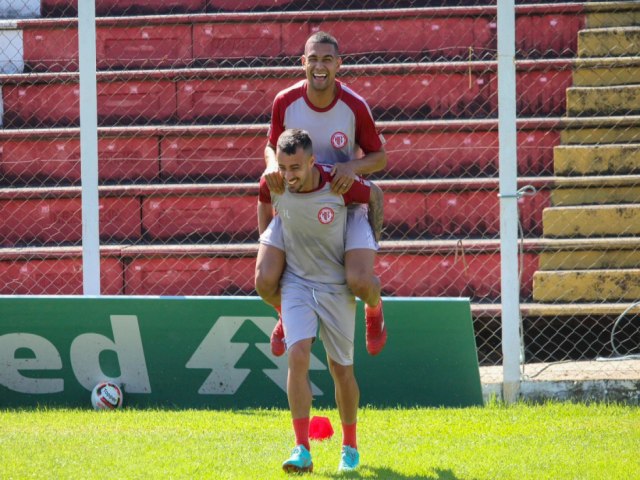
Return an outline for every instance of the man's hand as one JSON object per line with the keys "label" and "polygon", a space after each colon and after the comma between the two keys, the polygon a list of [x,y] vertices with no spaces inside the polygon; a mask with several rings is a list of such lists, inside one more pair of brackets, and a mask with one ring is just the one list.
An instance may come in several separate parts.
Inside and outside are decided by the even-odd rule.
{"label": "man's hand", "polygon": [[348,162],[344,163],[339,163],[335,164],[331,172],[333,179],[331,183],[331,189],[332,193],[340,195],[345,194],[351,187],[356,177],[354,170],[350,164]]}
{"label": "man's hand", "polygon": [[284,179],[278,167],[276,166],[268,166],[262,175],[265,179],[268,187],[271,192],[280,195],[284,193],[285,188],[284,183]]}

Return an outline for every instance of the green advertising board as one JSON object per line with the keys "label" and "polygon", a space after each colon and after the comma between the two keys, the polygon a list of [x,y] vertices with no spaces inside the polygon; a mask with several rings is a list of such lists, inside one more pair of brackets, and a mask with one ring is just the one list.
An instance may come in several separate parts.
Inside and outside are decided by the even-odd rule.
{"label": "green advertising board", "polygon": [[[123,385],[126,406],[140,407],[201,408],[287,407],[286,391],[287,357],[276,358],[270,353],[269,336],[276,320],[273,310],[256,297],[30,297],[0,296],[0,408],[45,405],[90,407],[90,391],[98,381],[111,380]],[[385,302],[385,320],[388,331],[388,342],[381,354],[373,358],[366,353],[362,304],[358,304],[356,340],[355,369],[361,392],[361,403],[379,406],[466,406],[483,404],[469,300],[465,299],[434,299],[388,298]],[[310,376],[315,406],[334,406],[333,386],[322,344],[319,340],[312,349]]]}

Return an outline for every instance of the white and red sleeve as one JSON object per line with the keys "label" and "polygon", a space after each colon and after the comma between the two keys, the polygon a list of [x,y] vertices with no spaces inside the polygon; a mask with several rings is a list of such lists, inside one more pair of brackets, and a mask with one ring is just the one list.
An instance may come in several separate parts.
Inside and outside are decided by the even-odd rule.
{"label": "white and red sleeve", "polygon": [[265,179],[263,176],[260,180],[259,189],[259,201],[262,203],[270,204],[272,203],[271,194]]}
{"label": "white and red sleeve", "polygon": [[370,108],[364,99],[349,88],[341,85],[344,92],[342,99],[354,113],[355,119],[355,141],[366,154],[379,151],[382,149],[384,142],[382,136],[376,127]]}
{"label": "white and red sleeve", "polygon": [[370,196],[371,191],[370,182],[361,178],[362,177],[357,177],[353,183],[351,187],[343,196],[346,205],[353,203],[357,203],[366,204],[369,202]]}
{"label": "white and red sleeve", "polygon": [[272,112],[268,135],[269,144],[275,147],[279,137],[286,128],[285,120],[287,109],[292,103],[303,95],[305,81],[301,81],[288,88],[279,92],[275,98],[272,107]]}

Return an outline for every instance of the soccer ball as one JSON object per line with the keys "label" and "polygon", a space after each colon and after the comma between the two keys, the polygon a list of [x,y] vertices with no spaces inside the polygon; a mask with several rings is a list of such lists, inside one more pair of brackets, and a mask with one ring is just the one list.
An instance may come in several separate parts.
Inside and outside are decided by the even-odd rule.
{"label": "soccer ball", "polygon": [[121,388],[116,384],[109,382],[101,382],[94,387],[91,394],[91,401],[92,405],[95,410],[113,410],[121,407],[123,402],[123,394]]}

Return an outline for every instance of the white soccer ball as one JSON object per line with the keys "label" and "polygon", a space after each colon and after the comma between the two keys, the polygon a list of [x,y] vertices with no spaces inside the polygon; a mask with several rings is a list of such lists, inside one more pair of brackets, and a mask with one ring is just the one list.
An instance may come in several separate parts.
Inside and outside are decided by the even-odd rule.
{"label": "white soccer ball", "polygon": [[121,388],[116,384],[109,382],[101,382],[94,387],[91,394],[91,401],[92,405],[95,410],[113,410],[121,407],[123,402],[123,393]]}

